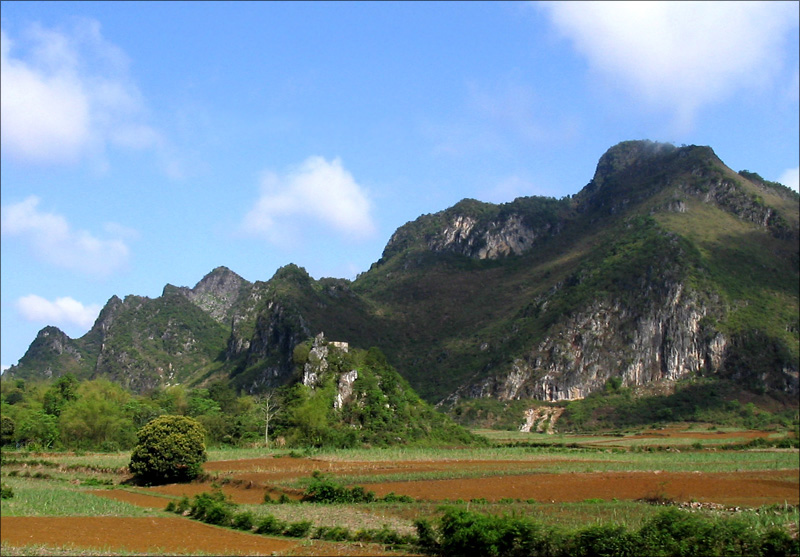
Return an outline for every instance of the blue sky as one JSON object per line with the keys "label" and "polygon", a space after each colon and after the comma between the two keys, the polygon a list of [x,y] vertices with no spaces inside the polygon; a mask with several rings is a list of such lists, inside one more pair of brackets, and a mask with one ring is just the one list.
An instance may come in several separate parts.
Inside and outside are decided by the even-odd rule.
{"label": "blue sky", "polygon": [[498,203],[529,195],[561,197],[577,193],[591,178],[598,158],[619,140],[640,139],[708,145],[734,170],[749,169],[798,189],[799,2],[590,2],[297,3],[3,2],[2,7],[2,158],[0,279],[3,368],[17,362],[42,326],[56,325],[75,339],[85,333],[111,295],[159,296],[166,283],[191,287],[215,267],[224,265],[251,281],[269,279],[280,266],[295,262],[315,276],[354,278],[377,260],[393,231],[422,214],[440,211],[467,197]]}

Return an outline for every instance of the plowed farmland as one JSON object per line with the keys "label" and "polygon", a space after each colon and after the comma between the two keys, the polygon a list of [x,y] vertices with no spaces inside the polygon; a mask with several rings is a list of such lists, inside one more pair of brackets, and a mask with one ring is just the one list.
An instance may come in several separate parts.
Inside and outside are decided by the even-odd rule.
{"label": "plowed farmland", "polygon": [[[284,520],[310,520],[315,527],[388,528],[403,534],[413,533],[413,520],[420,515],[430,516],[442,502],[483,502],[496,512],[503,512],[503,505],[516,501],[514,512],[531,512],[540,516],[569,514],[570,504],[602,500],[610,506],[626,504],[625,513],[646,517],[647,501],[706,503],[718,507],[752,509],[769,505],[800,505],[800,473],[797,450],[733,451],[726,453],[707,450],[641,453],[622,448],[602,448],[604,440],[586,442],[590,450],[499,448],[487,456],[458,450],[411,454],[381,458],[382,452],[323,453],[303,458],[251,451],[248,458],[215,458],[205,464],[203,481],[152,487],[125,485],[124,468],[118,471],[109,486],[99,488],[80,478],[58,483],[52,467],[22,465],[17,471],[53,484],[55,489],[79,491],[85,496],[125,504],[139,513],[114,512],[114,516],[92,516],[93,512],[76,512],[76,516],[8,516],[7,509],[15,509],[4,500],[0,534],[5,554],[27,546],[57,548],[65,554],[93,551],[106,554],[326,555],[408,555],[413,550],[398,551],[373,543],[338,542],[265,536],[204,524],[187,517],[163,512],[168,502],[219,489],[241,508],[259,514],[272,513]],[[282,494],[295,501],[300,500],[310,475],[317,470],[345,486],[360,485],[381,497],[391,493],[413,497],[416,503],[383,506],[285,504],[264,505],[265,495],[274,501]],[[627,439],[682,439],[673,431],[667,435],[650,432]],[[721,439],[723,434],[688,432],[687,439]],[[759,437],[761,433],[740,432],[736,439]],[[9,472],[4,465],[4,483]],[[575,510],[575,516],[587,511]]]}
{"label": "plowed farmland", "polygon": [[243,533],[176,517],[147,518],[93,517],[1,517],[2,540],[16,546],[21,546],[33,543],[78,548],[108,549],[141,553],[170,553],[232,555],[269,555],[275,552],[285,552],[299,543],[290,541]]}
{"label": "plowed farmland", "polygon": [[[324,470],[333,476],[357,473],[361,476],[439,472],[449,470],[485,472],[488,477],[381,482],[364,484],[379,496],[392,492],[430,501],[485,499],[495,501],[508,498],[546,502],[574,502],[589,499],[645,499],[658,495],[677,501],[708,501],[728,505],[757,506],[778,503],[800,504],[800,470],[713,473],[644,471],[630,472],[601,472],[557,474],[540,472],[523,475],[518,472],[537,468],[537,463],[526,461],[500,461],[470,460],[451,462],[419,461],[401,462],[329,462],[307,459],[268,459],[241,461],[220,461],[207,463],[206,468],[223,473],[234,480],[220,488],[237,503],[250,504],[263,502],[265,493],[284,492],[298,499],[301,491],[290,488],[275,488],[276,482],[309,475],[316,470]],[[178,484],[149,488],[153,493],[176,496],[190,496],[213,489],[210,482],[189,484]]]}

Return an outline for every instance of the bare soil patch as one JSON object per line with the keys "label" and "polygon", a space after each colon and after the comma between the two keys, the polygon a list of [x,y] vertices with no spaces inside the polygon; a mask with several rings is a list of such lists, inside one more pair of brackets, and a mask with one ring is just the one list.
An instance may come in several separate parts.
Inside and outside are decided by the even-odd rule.
{"label": "bare soil patch", "polygon": [[296,541],[285,540],[250,534],[216,527],[182,518],[65,517],[1,517],[0,522],[0,540],[18,548],[30,544],[95,549],[106,551],[124,551],[146,553],[174,553],[222,555],[269,555],[275,552],[286,552],[299,545]]}
{"label": "bare soil patch", "polygon": [[391,492],[425,500],[458,500],[484,499],[492,501],[508,498],[525,500],[532,499],[541,502],[576,502],[594,498],[609,500],[614,498],[633,500],[660,496],[682,502],[693,500],[754,507],[762,505],[788,502],[795,505],[800,503],[799,485],[800,471],[766,471],[758,472],[714,473],[630,472],[575,473],[555,474],[551,473],[468,479],[392,482],[368,485],[379,497]]}

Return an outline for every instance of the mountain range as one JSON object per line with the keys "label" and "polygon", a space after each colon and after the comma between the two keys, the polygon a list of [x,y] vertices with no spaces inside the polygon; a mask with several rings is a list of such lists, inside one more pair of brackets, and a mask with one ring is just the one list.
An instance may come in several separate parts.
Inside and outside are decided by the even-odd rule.
{"label": "mountain range", "polygon": [[397,371],[427,401],[437,403],[469,398],[574,400],[601,389],[611,378],[625,386],[652,387],[698,376],[732,379],[743,388],[797,395],[800,345],[800,222],[798,193],[749,171],[733,172],[709,148],[627,140],[609,149],[599,160],[593,178],[577,194],[563,198],[522,197],[500,205],[466,199],[441,212],[424,215],[400,227],[390,238],[380,259],[354,280],[310,277],[304,269],[290,263],[265,281],[249,282],[226,267],[217,267],[191,288],[167,285],[157,299],[132,295],[110,298],[89,332],[74,340],[55,327],[42,328],[19,363],[6,371],[5,377],[48,378],[70,372],[82,379],[105,377],[139,393],[170,384],[198,385],[224,377],[242,391],[254,393],[296,380],[294,349],[318,335],[363,349],[378,347]]}

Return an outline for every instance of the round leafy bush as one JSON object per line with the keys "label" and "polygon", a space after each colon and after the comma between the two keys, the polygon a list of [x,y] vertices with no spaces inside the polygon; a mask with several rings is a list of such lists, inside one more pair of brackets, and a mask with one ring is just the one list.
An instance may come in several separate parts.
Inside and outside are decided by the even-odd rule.
{"label": "round leafy bush", "polygon": [[132,453],[129,468],[138,482],[150,485],[191,481],[200,474],[202,465],[207,459],[205,444],[205,430],[198,421],[184,416],[164,415],[154,419],[137,431],[138,443]]}

